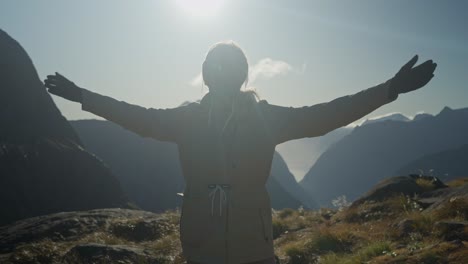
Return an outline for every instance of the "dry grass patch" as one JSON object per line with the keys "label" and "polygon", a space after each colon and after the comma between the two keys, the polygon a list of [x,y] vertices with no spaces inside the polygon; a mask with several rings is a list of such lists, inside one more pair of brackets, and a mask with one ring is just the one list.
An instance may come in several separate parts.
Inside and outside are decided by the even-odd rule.
{"label": "dry grass patch", "polygon": [[455,179],[447,183],[446,184],[450,187],[458,187],[462,186],[466,184],[468,184],[468,177],[463,177],[465,178],[461,178]]}
{"label": "dry grass patch", "polygon": [[441,207],[435,210],[434,215],[437,219],[441,220],[442,219],[449,219],[468,220],[468,200],[467,198],[459,197],[452,197],[449,202],[445,204]]}
{"label": "dry grass patch", "polygon": [[415,181],[417,185],[419,185],[426,193],[426,191],[430,191],[434,190],[436,186],[434,185],[433,180],[426,178],[419,178]]}

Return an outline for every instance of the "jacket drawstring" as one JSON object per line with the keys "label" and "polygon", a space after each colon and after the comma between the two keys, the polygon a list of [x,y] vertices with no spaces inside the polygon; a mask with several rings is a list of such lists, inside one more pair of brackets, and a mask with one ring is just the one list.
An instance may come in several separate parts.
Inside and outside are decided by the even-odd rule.
{"label": "jacket drawstring", "polygon": [[219,207],[220,211],[219,212],[219,216],[222,216],[222,209],[223,203],[226,203],[227,199],[226,191],[224,189],[222,185],[216,184],[215,186],[211,185],[210,188],[213,187],[213,189],[209,194],[210,199],[211,197],[211,214],[213,217],[214,213],[214,205],[216,194],[217,193],[219,192]]}
{"label": "jacket drawstring", "polygon": [[231,112],[229,116],[226,120],[221,133],[223,133],[225,129],[229,123],[232,118],[234,114],[234,105],[238,102],[234,102],[238,100],[237,97],[238,99],[237,95],[232,101],[231,110]]}
{"label": "jacket drawstring", "polygon": [[212,97],[214,96],[210,95],[210,105],[208,115],[208,125],[212,124],[211,123],[212,109],[213,105],[213,101]]}
{"label": "jacket drawstring", "polygon": [[[236,95],[234,99],[232,101],[230,114],[226,120],[223,127],[221,131],[221,135],[222,134],[232,118],[234,116],[235,104],[238,103],[238,96],[240,95]],[[211,123],[212,116],[213,100],[213,95],[211,95],[210,98],[210,105],[208,115],[208,125],[212,124]]]}

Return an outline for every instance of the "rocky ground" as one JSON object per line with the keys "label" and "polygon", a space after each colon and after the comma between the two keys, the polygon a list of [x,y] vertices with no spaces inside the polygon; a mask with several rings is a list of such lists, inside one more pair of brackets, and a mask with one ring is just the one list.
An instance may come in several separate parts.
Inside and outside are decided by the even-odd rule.
{"label": "rocky ground", "polygon": [[[468,263],[468,179],[461,179],[445,184],[436,178],[413,175],[386,179],[359,199],[349,206],[344,199],[337,202],[338,209],[302,210],[292,210],[288,209],[274,212],[274,232],[276,253],[281,263],[295,264],[308,263]],[[184,263],[180,247],[178,230],[179,212],[173,211],[157,214],[137,210],[119,209],[100,209],[98,210],[60,213],[26,219],[0,228],[0,263]]]}
{"label": "rocky ground", "polygon": [[156,214],[144,211],[124,209],[96,209],[98,210],[59,213],[26,219],[4,227],[0,227],[0,263],[152,263],[183,263],[181,256],[178,229],[179,214],[175,211],[162,214]]}

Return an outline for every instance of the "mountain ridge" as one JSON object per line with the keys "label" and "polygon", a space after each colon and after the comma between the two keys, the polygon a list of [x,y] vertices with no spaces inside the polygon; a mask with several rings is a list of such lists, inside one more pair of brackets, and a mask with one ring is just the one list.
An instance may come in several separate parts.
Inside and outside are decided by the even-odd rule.
{"label": "mountain ridge", "polygon": [[336,143],[323,153],[311,169],[300,183],[303,187],[313,195],[321,205],[327,205],[338,196],[345,195],[351,200],[355,199],[359,194],[384,177],[390,176],[398,169],[416,158],[446,149],[458,147],[468,142],[468,107],[455,110],[445,107],[439,114],[407,122],[389,121],[373,123],[356,127],[353,132]]}

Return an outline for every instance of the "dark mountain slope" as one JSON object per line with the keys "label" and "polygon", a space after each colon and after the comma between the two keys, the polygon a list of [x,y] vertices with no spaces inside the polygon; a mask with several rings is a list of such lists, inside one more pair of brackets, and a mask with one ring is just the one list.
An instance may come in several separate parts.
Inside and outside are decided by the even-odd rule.
{"label": "dark mountain slope", "polygon": [[94,153],[110,166],[111,169],[121,183],[122,187],[129,196],[132,201],[145,210],[156,212],[180,206],[182,199],[175,194],[183,192],[184,185],[181,168],[178,159],[178,153],[176,145],[171,143],[158,141],[148,138],[144,138],[109,121],[91,120],[80,120],[70,122],[79,135],[87,149]]}
{"label": "dark mountain slope", "polygon": [[465,177],[468,173],[468,144],[458,147],[458,148],[447,150],[425,156],[415,160],[404,166],[397,171],[397,174],[402,175],[414,173],[431,173],[442,179],[460,177]]}
{"label": "dark mountain slope", "polygon": [[57,108],[42,84],[31,60],[23,48],[13,39],[4,32],[0,30],[0,102],[0,200],[2,207],[0,214],[0,225],[22,218],[61,211],[80,210],[108,207],[118,207],[127,206],[127,200],[118,182],[106,167],[92,155],[84,150],[78,137],[72,128]]}
{"label": "dark mountain slope", "polygon": [[[296,208],[302,204],[305,208],[312,209],[318,209],[318,205],[310,194],[305,191],[302,186],[300,186],[296,180],[293,175],[289,170],[287,165],[280,153],[276,152],[273,159],[271,171],[271,175],[267,184],[267,185],[275,181],[285,190],[281,191],[275,191],[271,188],[269,188],[269,193],[271,194],[275,208]],[[282,200],[286,199],[288,195],[280,195],[284,192],[287,193],[297,201],[298,205],[294,207],[290,206],[279,206]],[[291,205],[295,203],[292,202],[286,203],[283,201],[282,203]],[[275,202],[274,199],[276,195],[279,201]]]}
{"label": "dark mountain slope", "polygon": [[280,153],[287,164],[289,169],[294,175],[296,179],[300,179],[307,173],[317,160],[330,146],[338,141],[351,132],[354,129],[350,127],[342,127],[323,136],[310,138],[305,138],[288,141],[277,146],[276,147],[277,152]]}

